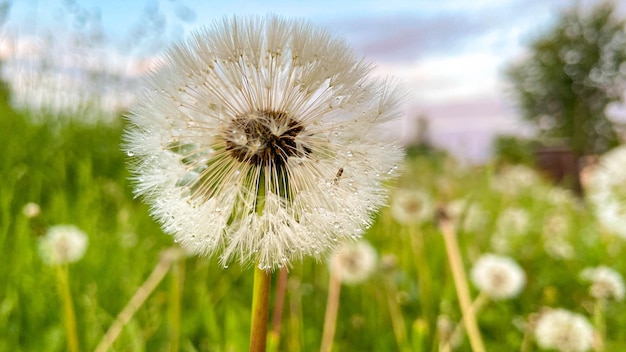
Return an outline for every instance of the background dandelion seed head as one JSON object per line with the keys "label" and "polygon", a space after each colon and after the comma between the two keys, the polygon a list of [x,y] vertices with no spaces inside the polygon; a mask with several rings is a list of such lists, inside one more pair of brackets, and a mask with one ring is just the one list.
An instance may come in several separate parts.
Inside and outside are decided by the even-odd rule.
{"label": "background dandelion seed head", "polygon": [[48,264],[58,264],[58,265],[75,262],[82,258],[86,250],[88,242],[88,237],[84,232],[74,225],[56,225],[49,228],[45,235],[39,239],[39,253],[43,260]]}
{"label": "background dandelion seed head", "polygon": [[558,309],[553,309],[542,312],[536,323],[534,330],[535,337],[539,346],[544,349],[553,349],[565,352],[581,352],[590,350],[593,345],[594,337],[594,329],[587,319],[582,315],[560,308]]}
{"label": "background dandelion seed head", "polygon": [[518,295],[526,284],[526,275],[520,266],[512,258],[489,254],[484,254],[475,263],[470,273],[472,282],[483,292],[493,299],[506,299],[514,297]]}

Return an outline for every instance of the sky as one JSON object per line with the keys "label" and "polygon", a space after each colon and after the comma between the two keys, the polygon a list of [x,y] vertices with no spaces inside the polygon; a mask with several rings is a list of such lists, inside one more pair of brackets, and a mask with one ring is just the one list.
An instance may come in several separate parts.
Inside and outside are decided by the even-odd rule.
{"label": "sky", "polygon": [[[156,0],[152,1],[41,0],[21,1],[15,0],[3,29],[4,44],[0,46],[0,55],[26,61],[35,56],[69,56],[76,48],[66,46],[76,38],[63,33],[89,33],[105,43],[104,48],[93,45],[94,55],[80,50],[76,55],[93,66],[107,66],[121,78],[135,75],[151,57],[157,57],[169,43],[181,40],[189,33],[227,15],[264,14],[271,13],[292,17],[305,18],[344,38],[354,51],[376,65],[375,74],[396,76],[403,82],[409,94],[404,117],[395,123],[394,130],[403,142],[410,142],[417,134],[417,119],[422,116],[428,120],[430,141],[464,160],[479,162],[489,157],[492,137],[499,134],[528,134],[531,130],[521,122],[513,97],[504,77],[506,67],[522,57],[531,40],[550,29],[561,11],[578,3],[589,4],[595,0],[442,0],[278,1],[233,0],[229,1]],[[42,78],[38,76],[29,86],[31,90],[41,86]],[[69,71],[75,63],[70,58],[64,69]],[[82,41],[89,43],[92,37],[85,35]],[[53,90],[70,90],[54,86]],[[129,101],[115,102],[123,106]]]}

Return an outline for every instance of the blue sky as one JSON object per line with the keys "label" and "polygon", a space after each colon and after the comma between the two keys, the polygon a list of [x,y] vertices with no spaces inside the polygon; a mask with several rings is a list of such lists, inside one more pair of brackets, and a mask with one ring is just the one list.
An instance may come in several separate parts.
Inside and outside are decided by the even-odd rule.
{"label": "blue sky", "polygon": [[[292,17],[304,17],[344,37],[358,55],[365,56],[378,66],[377,73],[381,75],[394,75],[405,81],[412,97],[406,108],[406,118],[398,122],[399,138],[410,139],[415,133],[415,117],[422,115],[430,120],[432,140],[459,155],[473,159],[482,159],[488,152],[490,139],[494,134],[516,132],[522,128],[502,75],[505,67],[523,54],[526,43],[550,27],[559,12],[579,2],[592,4],[596,0],[440,0],[282,1],[254,1],[250,0],[214,1],[169,0],[149,1],[112,0],[108,1],[41,1],[15,1],[6,27],[9,34],[18,37],[44,36],[66,38],[59,34],[64,31],[85,31],[85,19],[100,19],[109,51],[103,55],[119,56],[130,55],[158,55],[168,43],[182,38],[191,30],[210,24],[225,15],[274,13]],[[143,35],[143,42],[136,41]]]}

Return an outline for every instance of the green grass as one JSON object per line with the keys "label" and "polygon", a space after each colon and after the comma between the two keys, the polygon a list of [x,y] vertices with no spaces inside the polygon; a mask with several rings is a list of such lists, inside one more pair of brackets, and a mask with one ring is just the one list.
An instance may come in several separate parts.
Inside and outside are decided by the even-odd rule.
{"label": "green grass", "polygon": [[[125,165],[125,155],[119,150],[122,123],[110,125],[83,125],[74,121],[61,125],[31,123],[26,116],[3,105],[0,111],[0,152],[0,259],[0,351],[66,351],[66,341],[60,298],[56,289],[54,269],[44,264],[37,252],[38,239],[53,224],[75,224],[89,235],[89,245],[84,259],[69,265],[71,290],[76,311],[80,350],[93,350],[118,314],[152,271],[159,259],[159,253],[173,245],[172,237],[162,233],[157,223],[150,218],[148,207],[133,197]],[[492,251],[492,239],[497,228],[497,218],[506,207],[515,206],[528,211],[530,222],[527,234],[510,240],[510,254],[526,271],[529,283],[516,299],[489,303],[479,315],[479,326],[489,351],[518,351],[524,335],[514,324],[547,306],[562,307],[590,316],[591,299],[587,292],[588,286],[577,278],[583,267],[605,264],[626,273],[623,240],[602,232],[585,203],[575,201],[554,205],[546,196],[554,187],[541,180],[514,194],[501,193],[491,185],[500,175],[490,166],[466,168],[439,154],[420,154],[407,160],[403,176],[395,187],[424,189],[440,205],[463,198],[472,200],[483,208],[486,218],[480,229],[458,233],[466,268],[483,253]],[[381,255],[392,254],[397,258],[397,268],[391,272],[379,272],[362,285],[343,286],[335,342],[335,351],[389,351],[397,349],[388,303],[389,286],[384,283],[390,277],[398,292],[391,300],[400,306],[410,345],[416,336],[412,327],[419,318],[429,322],[423,351],[435,351],[437,344],[436,318],[444,314],[457,323],[461,318],[442,238],[431,220],[410,229],[395,222],[388,209],[384,209],[366,236]],[[247,351],[253,272],[235,265],[223,270],[214,259],[184,258],[179,263],[183,285],[176,295],[172,292],[174,276],[170,273],[133,317],[114,345],[116,351],[167,351],[174,345],[169,336],[172,327],[180,324],[180,351]],[[282,351],[318,351],[321,338],[329,275],[326,264],[307,260],[293,265],[290,272],[280,347]],[[575,251],[570,259],[554,259],[543,250],[546,236],[542,234],[546,217],[556,211],[563,213],[570,225],[566,236]],[[623,351],[626,347],[626,315],[623,302],[612,302],[607,311],[607,351]],[[410,234],[422,237],[433,290],[431,300],[424,300],[418,278],[417,264],[421,262],[412,249]],[[28,201],[41,205],[41,215],[30,220],[22,214],[22,208]],[[179,293],[181,305],[180,319],[171,315],[172,300]],[[465,338],[459,350],[470,350]],[[479,294],[472,288],[473,298]]]}

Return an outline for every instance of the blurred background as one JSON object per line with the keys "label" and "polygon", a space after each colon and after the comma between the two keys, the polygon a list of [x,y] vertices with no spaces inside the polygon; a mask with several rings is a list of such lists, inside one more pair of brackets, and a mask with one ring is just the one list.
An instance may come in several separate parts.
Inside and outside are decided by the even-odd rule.
{"label": "blurred background", "polygon": [[[488,351],[530,351],[557,346],[541,343],[534,330],[539,316],[553,308],[568,309],[593,323],[595,351],[626,351],[626,315],[623,310],[626,237],[626,148],[623,144],[626,109],[622,103],[626,89],[626,1],[522,0],[199,1],[183,0],[138,1],[0,0],[0,351],[64,351],[91,350],[107,341],[106,333],[134,294],[149,291],[109,351],[241,351],[247,349],[253,272],[236,264],[224,269],[214,258],[167,256],[176,245],[149,215],[150,209],[133,195],[120,142],[125,123],[124,115],[140,89],[142,77],[159,64],[166,46],[226,15],[271,13],[306,18],[345,39],[356,52],[376,65],[375,75],[395,75],[405,83],[409,96],[402,118],[389,126],[408,150],[402,174],[391,186],[390,206],[382,209],[365,235],[379,256],[374,273],[363,284],[342,287],[335,343],[338,351],[469,351],[441,232],[433,216],[437,208],[447,210],[457,232],[464,267],[468,272],[483,254],[494,253],[515,261],[526,276],[525,286],[506,299],[484,299],[477,320]],[[318,351],[328,290],[329,270],[325,262],[306,259],[290,267],[284,305],[278,317],[273,351]],[[51,263],[42,252],[54,227],[69,223],[81,246],[70,263]],[[612,268],[609,295],[599,295],[578,273],[600,265]],[[478,300],[485,290],[474,282],[469,293]],[[566,351],[591,349],[588,345],[561,348]]]}
{"label": "blurred background", "polygon": [[[15,107],[60,115],[74,115],[81,120],[116,119],[132,101],[140,77],[155,64],[168,44],[182,39],[190,32],[226,15],[272,13],[306,18],[345,38],[359,56],[363,56],[377,65],[376,74],[400,76],[410,91],[411,98],[403,119],[393,128],[405,144],[428,142],[470,162],[483,162],[494,153],[494,138],[500,135],[537,136],[537,122],[522,118],[525,113],[513,79],[506,73],[512,66],[533,55],[532,43],[551,34],[565,13],[575,8],[582,15],[588,15],[600,1],[547,0],[465,1],[458,0],[430,1],[267,1],[195,1],[173,0],[151,1],[67,1],[4,1],[2,35],[0,39],[0,56],[3,62],[3,76],[12,91],[11,101]],[[616,120],[623,118],[623,107],[612,104],[609,116]],[[615,5],[615,16],[625,16],[626,4],[618,1]]]}

